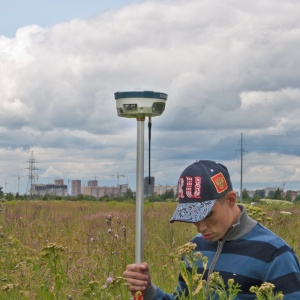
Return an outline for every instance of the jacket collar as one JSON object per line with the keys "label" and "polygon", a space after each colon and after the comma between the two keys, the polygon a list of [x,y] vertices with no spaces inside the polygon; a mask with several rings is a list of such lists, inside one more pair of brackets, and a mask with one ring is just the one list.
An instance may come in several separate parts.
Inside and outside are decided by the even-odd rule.
{"label": "jacket collar", "polygon": [[251,230],[258,222],[249,217],[247,213],[246,208],[242,205],[238,205],[238,206],[241,211],[241,213],[236,223],[229,229],[227,233],[224,237],[223,240],[225,241],[238,239],[244,236],[251,231]]}

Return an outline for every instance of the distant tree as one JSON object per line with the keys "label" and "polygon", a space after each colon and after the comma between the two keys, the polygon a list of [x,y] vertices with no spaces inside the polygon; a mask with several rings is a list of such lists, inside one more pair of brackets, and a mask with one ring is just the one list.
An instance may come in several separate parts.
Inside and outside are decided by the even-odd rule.
{"label": "distant tree", "polygon": [[272,199],[274,199],[275,190],[274,192],[273,190],[269,192],[268,196],[265,196],[265,198]]}
{"label": "distant tree", "polygon": [[163,200],[175,198],[174,190],[172,189],[167,189],[169,190],[165,190],[167,191],[161,195],[161,197]]}
{"label": "distant tree", "polygon": [[2,190],[4,188],[0,186],[0,198],[2,198],[4,194]]}
{"label": "distant tree", "polygon": [[14,199],[14,195],[12,193],[8,193],[5,195],[5,199],[9,201],[12,201]]}
{"label": "distant tree", "polygon": [[105,195],[99,198],[99,200],[103,202],[109,202],[110,198],[108,195]]}
{"label": "distant tree", "polygon": [[132,188],[128,188],[124,194],[124,199],[133,199],[133,193],[131,189]]}
{"label": "distant tree", "polygon": [[261,190],[256,190],[254,196],[256,196],[256,195],[260,197],[260,198],[264,198],[265,196],[265,190],[263,189],[259,189]]}
{"label": "distant tree", "polygon": [[278,187],[274,193],[273,199],[278,200],[282,200],[282,192]]}
{"label": "distant tree", "polygon": [[145,198],[150,202],[163,202],[164,200],[161,196],[156,194],[157,193],[154,193],[149,196]]}
{"label": "distant tree", "polygon": [[243,203],[244,202],[249,202],[250,198],[248,193],[246,189],[243,189],[242,194]]}
{"label": "distant tree", "polygon": [[300,195],[297,195],[297,197],[295,199],[296,202],[300,202]]}
{"label": "distant tree", "polygon": [[50,195],[49,194],[45,194],[42,199],[43,200],[45,201],[50,199]]}
{"label": "distant tree", "polygon": [[259,202],[260,199],[262,199],[262,197],[256,194],[255,194],[252,199],[253,202]]}
{"label": "distant tree", "polygon": [[292,201],[292,192],[293,191],[289,190],[286,192],[286,197],[284,198],[288,201]]}

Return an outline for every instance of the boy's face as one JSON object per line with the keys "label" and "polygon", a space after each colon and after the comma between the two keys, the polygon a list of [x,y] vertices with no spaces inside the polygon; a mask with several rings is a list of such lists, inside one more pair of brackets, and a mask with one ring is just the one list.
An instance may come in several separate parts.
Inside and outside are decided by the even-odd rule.
{"label": "boy's face", "polygon": [[215,204],[210,212],[206,217],[206,218],[193,224],[197,227],[197,231],[202,234],[203,238],[210,241],[216,241],[222,239],[235,221],[232,206],[227,198],[228,193],[225,196],[217,200]]}

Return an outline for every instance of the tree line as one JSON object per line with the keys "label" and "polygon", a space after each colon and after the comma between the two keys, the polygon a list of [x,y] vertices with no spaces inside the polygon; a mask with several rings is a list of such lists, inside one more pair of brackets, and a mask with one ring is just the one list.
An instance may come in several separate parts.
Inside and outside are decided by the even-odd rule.
{"label": "tree line", "polygon": [[[285,193],[279,188],[278,188],[274,191],[270,191],[269,195],[267,197],[265,194],[265,190],[256,190],[253,196],[254,197],[250,197],[246,189],[243,189],[242,196],[243,202],[247,203],[248,202],[257,202],[261,199],[283,200],[289,201],[293,201],[292,196],[292,195],[294,191],[289,190]],[[294,201],[296,202],[300,201],[300,195],[297,195]]]}
{"label": "tree line", "polygon": [[[24,200],[37,199],[46,201],[49,200],[55,200],[78,201],[99,201],[106,202],[110,201],[125,202],[135,202],[135,195],[129,187],[123,196],[111,196],[107,195],[100,197],[96,197],[89,195],[79,194],[75,196],[67,195],[69,196],[63,196],[48,194],[41,196],[33,195],[32,197],[28,195],[21,195],[17,193],[16,195],[10,193],[4,194],[1,186],[0,189],[0,199],[4,199],[9,201],[16,200]],[[292,201],[292,191],[288,191],[284,194],[279,188],[274,191],[271,191],[268,196],[265,196],[265,190],[256,190],[254,196],[250,197],[246,189],[243,190],[242,194],[242,198],[244,203],[257,202],[261,199],[265,199],[282,200]],[[176,201],[177,197],[177,193],[174,193],[174,189],[170,189],[160,195],[154,193],[150,195],[144,197],[145,201],[150,202],[171,202]],[[295,202],[300,201],[300,194],[295,198]]]}

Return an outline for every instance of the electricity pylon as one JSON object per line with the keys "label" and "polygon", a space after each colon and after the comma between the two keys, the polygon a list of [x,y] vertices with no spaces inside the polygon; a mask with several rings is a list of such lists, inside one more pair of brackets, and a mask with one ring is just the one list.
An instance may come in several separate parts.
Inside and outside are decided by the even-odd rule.
{"label": "electricity pylon", "polygon": [[26,194],[29,194],[30,196],[30,198],[32,198],[34,193],[33,192],[33,186],[35,183],[36,176],[35,171],[39,169],[36,166],[36,161],[34,157],[33,151],[31,151],[31,154],[29,160],[27,161],[28,163],[28,167],[24,169],[28,169],[28,181],[27,185]]}

